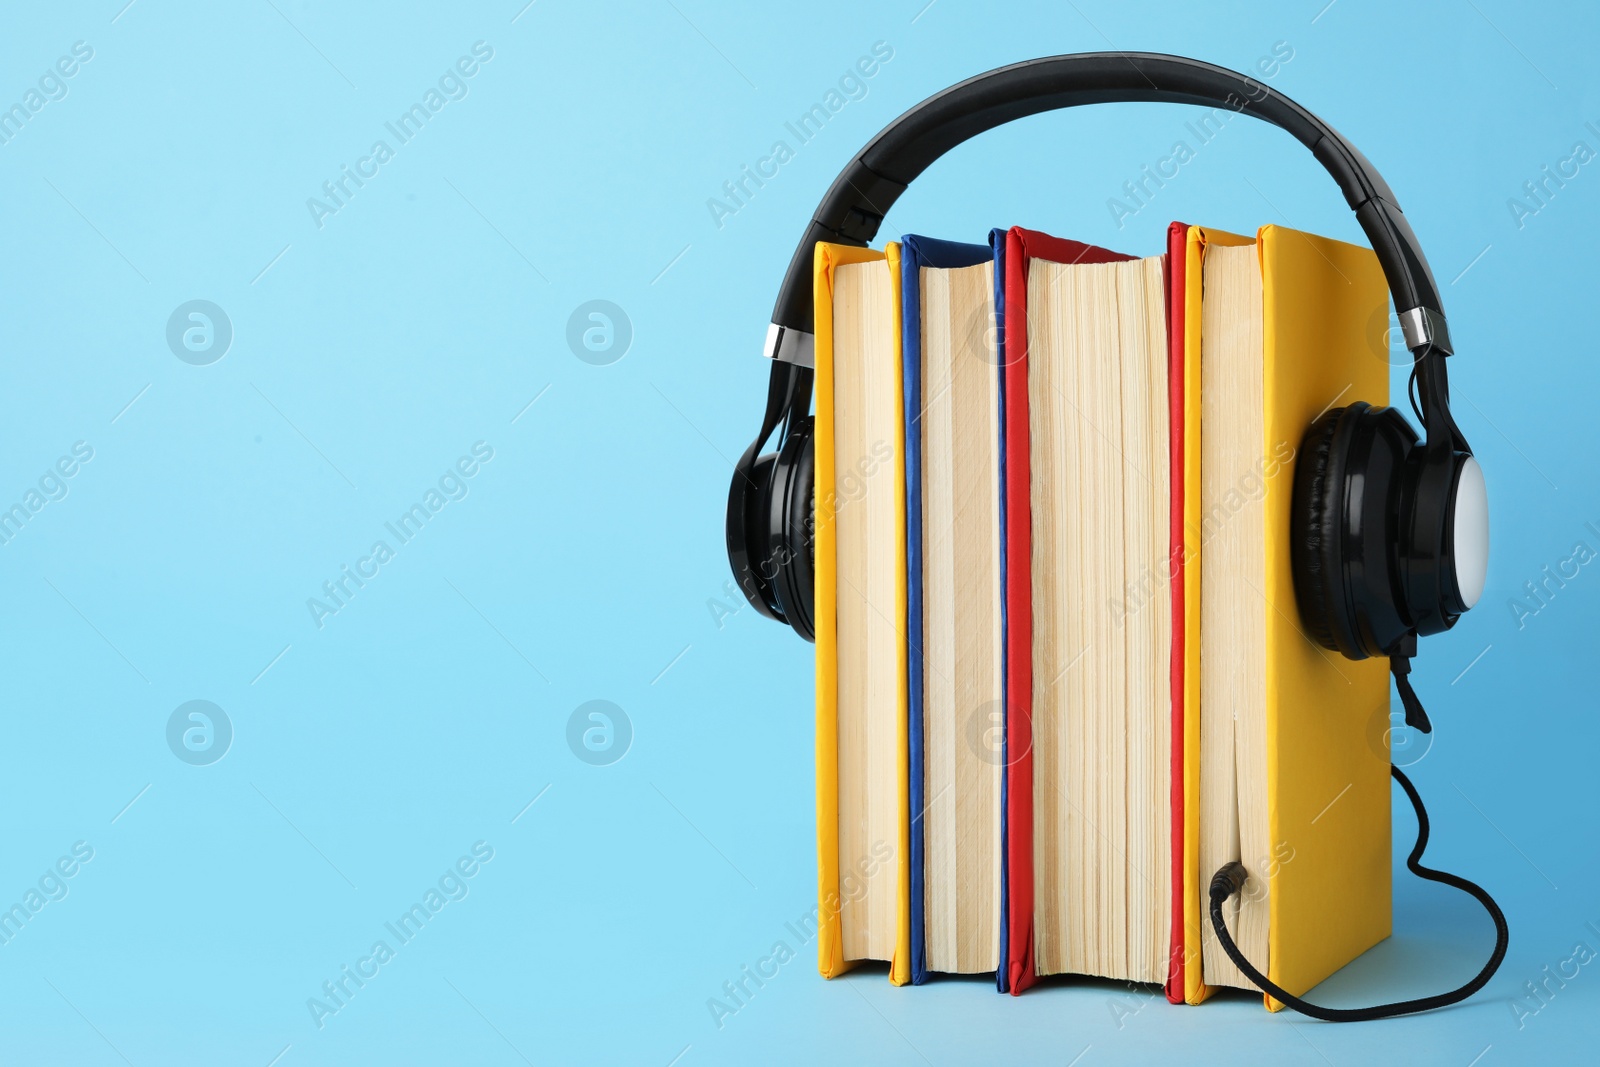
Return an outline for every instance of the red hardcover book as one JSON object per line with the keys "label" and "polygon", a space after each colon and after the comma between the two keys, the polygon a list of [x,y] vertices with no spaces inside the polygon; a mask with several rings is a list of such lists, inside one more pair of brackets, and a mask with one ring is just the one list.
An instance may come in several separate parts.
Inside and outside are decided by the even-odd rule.
{"label": "red hardcover book", "polygon": [[1027,297],[1029,261],[1036,258],[1065,264],[1114,262],[1137,258],[1014,226],[1006,234],[1004,292],[1005,365],[1003,382],[1006,543],[1006,612],[1008,632],[1005,662],[1007,693],[1007,871],[1009,890],[1008,962],[1010,991],[1015,996],[1036,982],[1034,944],[1032,701],[1032,591],[1028,366]]}
{"label": "red hardcover book", "polygon": [[1168,1000],[1177,1005],[1185,1002],[1185,920],[1183,904],[1184,874],[1185,763],[1184,714],[1186,636],[1185,632],[1184,549],[1185,465],[1185,287],[1187,223],[1173,222],[1168,229],[1166,268],[1166,306],[1168,326],[1168,367],[1170,492],[1168,584],[1173,622],[1170,668],[1171,724],[1170,802],[1172,815],[1171,850],[1171,887],[1172,909],[1169,974],[1164,988]]}

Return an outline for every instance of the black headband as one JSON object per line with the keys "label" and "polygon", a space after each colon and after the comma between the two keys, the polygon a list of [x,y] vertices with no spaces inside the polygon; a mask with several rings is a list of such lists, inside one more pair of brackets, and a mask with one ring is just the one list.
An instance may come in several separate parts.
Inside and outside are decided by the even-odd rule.
{"label": "black headband", "polygon": [[823,198],[788,270],[772,320],[780,327],[811,332],[812,248],[820,240],[865,246],[874,236],[883,217],[912,180],[948,150],[978,134],[1012,120],[1051,110],[1108,102],[1162,102],[1228,107],[1285,129],[1309,149],[1337,183],[1381,262],[1411,350],[1426,344],[1447,355],[1450,347],[1437,287],[1419,244],[1389,187],[1361,153],[1324,122],[1288,98],[1246,75],[1192,59],[1144,53],[1089,53],[1037,59],[1007,66],[973,77],[918,104],[881,131],[846,167]]}
{"label": "black headband", "polygon": [[743,470],[781,419],[805,414],[810,400],[813,330],[813,259],[817,242],[868,245],[891,206],[919,174],[951,148],[998,125],[1049,110],[1109,102],[1164,102],[1226,107],[1283,128],[1307,147],[1336,181],[1378,257],[1393,298],[1407,346],[1415,356],[1423,419],[1431,443],[1466,448],[1448,410],[1448,389],[1443,359],[1452,349],[1436,283],[1419,244],[1392,191],[1373,166],[1345,138],[1300,105],[1249,76],[1198,60],[1160,54],[1111,52],[1067,55],[1025,61],[977,75],[921,102],[888,125],[849,163],[824,196],[794,255],[780,289],[765,349],[774,364],[762,434],[740,465]]}

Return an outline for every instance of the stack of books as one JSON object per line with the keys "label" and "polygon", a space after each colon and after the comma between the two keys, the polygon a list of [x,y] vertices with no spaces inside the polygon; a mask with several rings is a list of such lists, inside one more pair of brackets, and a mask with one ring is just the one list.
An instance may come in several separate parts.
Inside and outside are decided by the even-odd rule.
{"label": "stack of books", "polygon": [[1388,935],[1391,921],[1387,666],[1341,659],[1315,645],[1300,629],[1289,561],[1290,493],[1302,434],[1320,412],[1359,400],[1387,403],[1386,284],[1371,250],[1273,225],[1247,237],[1175,222],[1163,254],[1139,258],[1019,228],[992,231],[984,245],[908,236],[880,251],[825,243],[816,249],[817,738],[820,970],[830,978],[862,960],[886,961],[895,984],[920,984],[934,974],[994,974],[998,990],[1019,993],[1046,975],[1085,975],[1161,985],[1173,1003],[1200,1003],[1218,986],[1254,990],[1210,933],[1205,904],[1211,874],[1238,859],[1250,878],[1226,909],[1234,941],[1274,982],[1299,995]]}

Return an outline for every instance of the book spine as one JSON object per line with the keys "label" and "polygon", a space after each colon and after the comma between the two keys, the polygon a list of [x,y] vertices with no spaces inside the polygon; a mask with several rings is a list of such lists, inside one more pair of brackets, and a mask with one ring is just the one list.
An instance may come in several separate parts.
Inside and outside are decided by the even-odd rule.
{"label": "book spine", "polygon": [[1174,222],[1169,229],[1166,262],[1166,303],[1168,322],[1169,473],[1170,489],[1168,586],[1171,598],[1171,646],[1170,671],[1171,747],[1169,795],[1171,818],[1171,926],[1169,944],[1169,972],[1164,987],[1168,1001],[1179,1005],[1185,1002],[1186,937],[1183,900],[1184,884],[1184,813],[1185,809],[1184,746],[1185,655],[1186,649],[1184,569],[1185,559],[1185,454],[1187,429],[1185,419],[1185,348],[1184,315],[1187,225]]}
{"label": "book spine", "polygon": [[1028,399],[1026,293],[1027,260],[1023,234],[1015,228],[1007,234],[1005,261],[1005,336],[1007,345],[1004,384],[1006,559],[1006,614],[1008,631],[1005,652],[1005,679],[1007,696],[1006,749],[1008,928],[1008,988],[1016,996],[1036,982],[1033,927],[1034,912],[1032,714],[1032,603],[1029,410]]}

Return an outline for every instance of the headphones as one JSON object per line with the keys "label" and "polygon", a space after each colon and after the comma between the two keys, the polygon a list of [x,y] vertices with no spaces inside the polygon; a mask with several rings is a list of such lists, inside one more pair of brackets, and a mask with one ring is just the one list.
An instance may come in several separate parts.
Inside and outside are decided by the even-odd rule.
{"label": "headphones", "polygon": [[[818,242],[866,246],[909,183],[954,146],[1008,121],[1051,110],[1109,102],[1167,102],[1229,108],[1281,127],[1307,147],[1338,184],[1381,264],[1413,364],[1410,388],[1413,408],[1427,435],[1421,440],[1398,410],[1358,402],[1323,412],[1306,432],[1295,465],[1289,532],[1294,589],[1304,630],[1312,640],[1351,659],[1387,656],[1411,727],[1432,729],[1407,677],[1418,637],[1447,630],[1480,598],[1487,574],[1488,516],[1484,475],[1449,410],[1446,360],[1453,349],[1436,284],[1418,241],[1387,183],[1353,145],[1302,106],[1248,76],[1197,60],[1161,54],[1113,52],[1054,56],[1005,66],[966,80],[923,101],[892,122],[852,159],[830,187],[804,233],[781,285],[764,349],[772,364],[765,414],[758,435],[736,463],[727,507],[727,548],[735,579],[754,608],[814,641],[814,466],[810,409],[814,371],[812,264]],[[1473,982],[1437,997],[1363,1009],[1320,1009],[1279,990],[1242,958],[1221,920],[1221,903],[1242,887],[1244,870],[1235,863],[1218,871],[1211,885],[1213,927],[1235,963],[1263,989],[1301,1011],[1329,1020],[1383,1017],[1455,1003],[1479,989],[1500,965],[1508,942],[1504,916],[1486,892],[1471,882],[1419,866],[1428,831],[1422,802],[1402,772],[1393,770],[1419,814],[1419,839],[1407,863],[1414,873],[1463,888],[1483,902],[1498,928],[1495,953]],[[761,450],[781,424],[776,452]]]}

